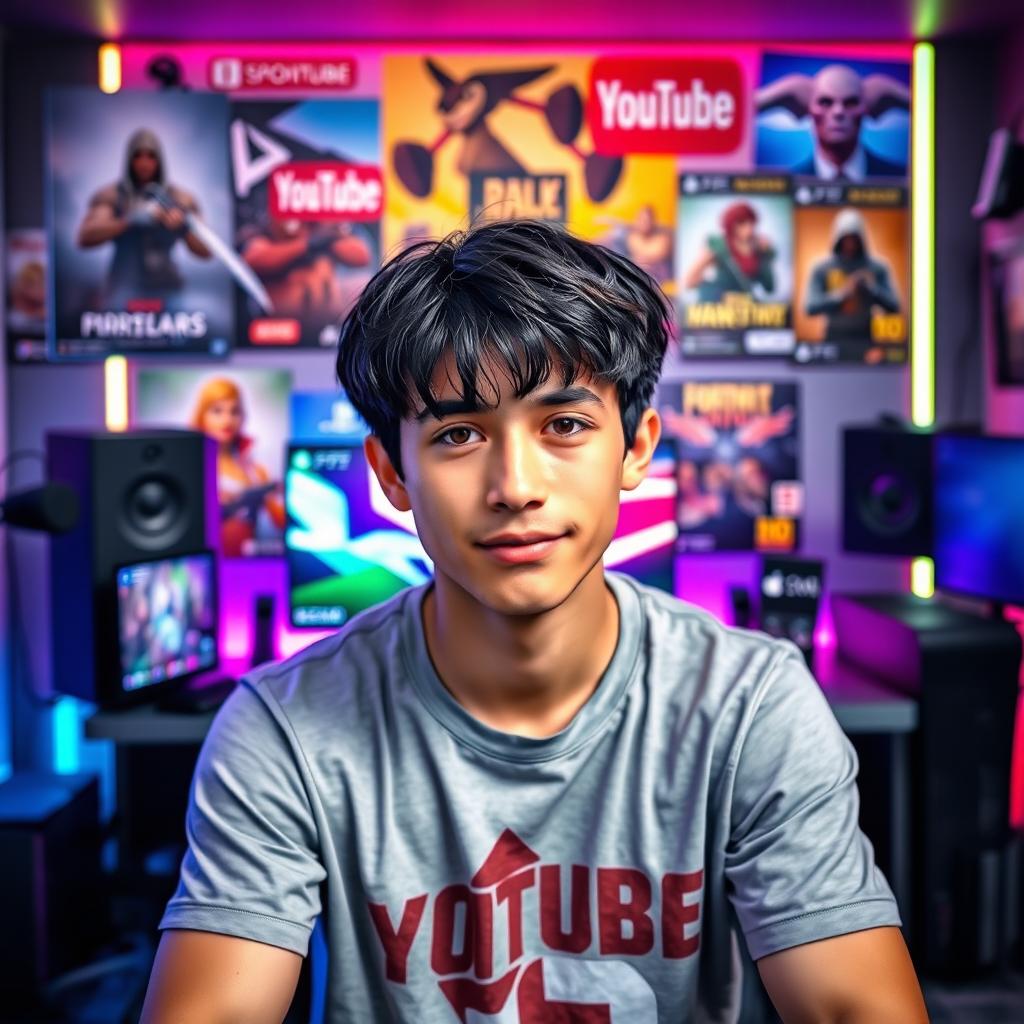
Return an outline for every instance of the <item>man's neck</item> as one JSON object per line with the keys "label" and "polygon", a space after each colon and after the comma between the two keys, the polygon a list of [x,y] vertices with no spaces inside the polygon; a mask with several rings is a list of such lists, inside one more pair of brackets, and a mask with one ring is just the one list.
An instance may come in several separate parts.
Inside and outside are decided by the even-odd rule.
{"label": "man's neck", "polygon": [[600,562],[560,606],[537,616],[506,616],[486,608],[453,581],[439,576],[423,602],[423,623],[427,648],[441,681],[457,701],[476,718],[492,728],[524,736],[544,737],[564,729],[593,693],[616,649],[619,631],[619,612],[616,600],[605,582],[603,566]]}

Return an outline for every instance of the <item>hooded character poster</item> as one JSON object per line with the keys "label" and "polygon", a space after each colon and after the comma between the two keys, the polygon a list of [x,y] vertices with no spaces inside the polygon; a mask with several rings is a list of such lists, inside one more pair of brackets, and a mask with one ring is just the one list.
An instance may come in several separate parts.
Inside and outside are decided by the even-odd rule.
{"label": "hooded character poster", "polygon": [[227,158],[227,102],[220,96],[176,93],[120,93],[109,95],[86,89],[53,89],[48,95],[49,236],[53,271],[48,338],[53,358],[102,358],[109,354],[166,351],[225,355],[233,333],[232,282],[251,278],[230,247],[231,212]]}
{"label": "hooded character poster", "polygon": [[789,356],[794,346],[791,319],[793,231],[790,180],[783,176],[688,174],[681,176],[677,234],[679,314],[679,346],[683,358],[713,357]]}
{"label": "hooded character poster", "polygon": [[798,343],[793,358],[798,362],[853,362],[871,365],[903,365],[907,360],[909,296],[908,239],[909,226],[905,191],[902,187],[813,185],[797,187],[795,267],[797,289],[794,316]]}
{"label": "hooded character poster", "polygon": [[798,383],[755,380],[694,380],[659,385],[657,401],[666,440],[676,442],[676,512],[678,531],[677,551],[700,552],[755,550],[791,551],[797,548],[805,493],[800,477],[799,440],[800,399]]}

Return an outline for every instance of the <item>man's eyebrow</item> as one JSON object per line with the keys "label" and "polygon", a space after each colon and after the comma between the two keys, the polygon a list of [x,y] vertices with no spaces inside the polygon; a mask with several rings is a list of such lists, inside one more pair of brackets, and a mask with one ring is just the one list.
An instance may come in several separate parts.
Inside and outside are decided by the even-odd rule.
{"label": "man's eyebrow", "polygon": [[[545,407],[569,405],[578,403],[595,404],[603,408],[605,403],[594,391],[582,386],[571,386],[543,393],[533,398],[531,404]],[[431,418],[439,420],[451,416],[494,410],[494,406],[482,407],[475,402],[462,399],[450,399],[436,402],[436,416],[426,407],[415,413],[416,423],[422,423]]]}
{"label": "man's eyebrow", "polygon": [[581,403],[588,404],[595,404],[604,408],[604,402],[596,393],[588,388],[579,385],[562,388],[554,391],[542,393],[534,399],[534,404],[542,406],[557,406]]}

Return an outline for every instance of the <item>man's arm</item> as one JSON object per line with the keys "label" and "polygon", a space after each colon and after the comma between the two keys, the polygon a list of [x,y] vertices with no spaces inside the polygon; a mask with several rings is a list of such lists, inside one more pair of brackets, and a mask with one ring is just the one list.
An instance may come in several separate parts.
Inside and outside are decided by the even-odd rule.
{"label": "man's arm", "polygon": [[281,1024],[291,1004],[299,977],[302,959],[297,953],[260,942],[207,932],[171,929],[164,933],[159,946],[139,1024],[232,1024],[243,1021],[247,1024]]}
{"label": "man's arm", "polygon": [[878,927],[796,946],[764,957],[756,962],[760,975],[776,1009],[786,1024],[919,1024],[927,1024],[928,1017],[916,975],[900,931],[894,927]]}

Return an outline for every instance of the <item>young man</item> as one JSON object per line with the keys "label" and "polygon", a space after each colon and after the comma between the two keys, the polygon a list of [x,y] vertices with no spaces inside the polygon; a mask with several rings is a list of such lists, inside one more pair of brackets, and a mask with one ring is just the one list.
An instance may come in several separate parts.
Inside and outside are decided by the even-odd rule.
{"label": "young man", "polygon": [[325,1019],[330,1022],[603,1022],[734,1021],[738,1014],[740,935],[786,1021],[911,1022],[927,1019],[891,895],[857,826],[856,759],[794,646],[726,626],[699,609],[604,569],[601,559],[616,526],[620,491],[640,485],[659,438],[659,420],[650,402],[666,348],[668,308],[655,282],[624,258],[540,222],[509,222],[413,246],[378,272],[343,325],[338,361],[340,382],[373,431],[365,451],[391,504],[413,512],[436,579],[353,619],[340,633],[245,679],[219,713],[199,758],[187,821],[189,848],[170,901],[143,1022],[281,1022],[317,915],[322,915],[329,957]]}

